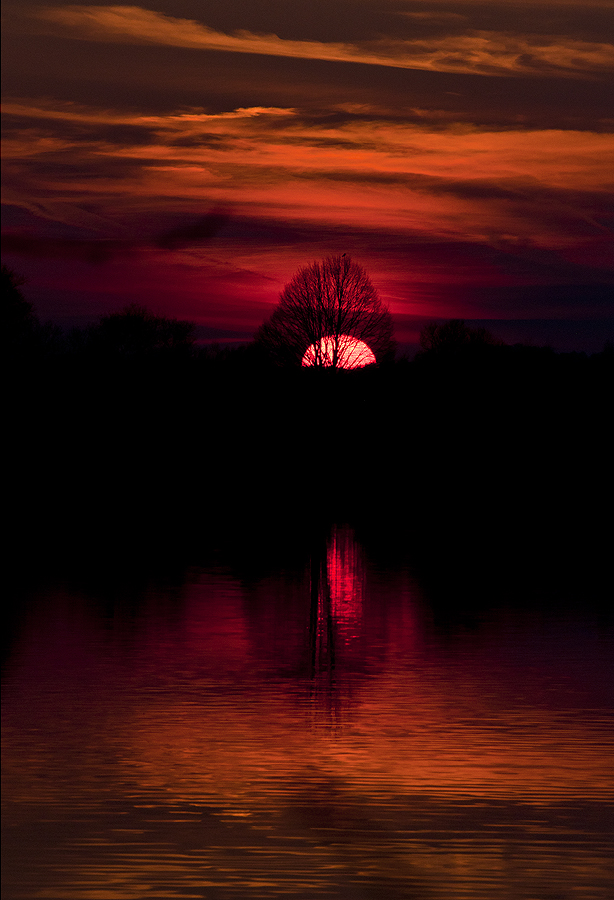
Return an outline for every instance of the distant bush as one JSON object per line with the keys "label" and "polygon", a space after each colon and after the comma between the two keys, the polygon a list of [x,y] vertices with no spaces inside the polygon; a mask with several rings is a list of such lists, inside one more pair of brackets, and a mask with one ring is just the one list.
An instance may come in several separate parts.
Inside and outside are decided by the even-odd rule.
{"label": "distant bush", "polygon": [[196,327],[194,323],[154,315],[144,307],[133,304],[118,312],[101,317],[99,324],[89,330],[86,341],[87,348],[99,354],[107,356],[129,358],[165,353],[184,353],[193,349],[196,339]]}
{"label": "distant bush", "polygon": [[486,328],[469,328],[462,319],[453,319],[443,323],[429,323],[422,330],[420,336],[420,346],[425,353],[436,354],[455,354],[471,349],[495,346],[502,346],[503,342],[494,337]]}

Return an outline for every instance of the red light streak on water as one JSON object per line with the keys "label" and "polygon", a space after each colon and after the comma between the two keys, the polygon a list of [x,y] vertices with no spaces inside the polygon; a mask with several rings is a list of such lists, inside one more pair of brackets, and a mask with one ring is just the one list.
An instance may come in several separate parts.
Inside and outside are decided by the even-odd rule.
{"label": "red light streak on water", "polygon": [[339,632],[346,642],[359,636],[362,620],[362,612],[364,596],[364,578],[362,561],[357,544],[354,542],[352,534],[346,529],[334,529],[327,547],[327,570],[331,604],[331,610]]}

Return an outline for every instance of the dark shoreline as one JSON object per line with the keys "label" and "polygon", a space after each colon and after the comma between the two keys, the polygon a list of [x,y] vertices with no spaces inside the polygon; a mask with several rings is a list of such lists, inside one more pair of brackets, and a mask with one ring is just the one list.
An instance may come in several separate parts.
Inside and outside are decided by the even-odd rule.
{"label": "dark shoreline", "polygon": [[508,570],[511,585],[546,577],[564,587],[591,581],[600,595],[610,579],[607,569],[611,473],[609,425],[614,354],[558,354],[538,348],[496,346],[446,357],[431,356],[360,371],[281,370],[269,367],[251,348],[224,353],[153,354],[132,358],[108,358],[66,353],[12,361],[9,372],[8,442],[11,454],[7,469],[9,539],[6,548],[10,566],[62,565],[107,564],[140,560],[140,564],[192,564],[216,551],[232,557],[239,547],[261,565],[309,540],[309,534],[332,521],[348,521],[380,552],[413,559],[423,568],[488,582],[490,572]]}

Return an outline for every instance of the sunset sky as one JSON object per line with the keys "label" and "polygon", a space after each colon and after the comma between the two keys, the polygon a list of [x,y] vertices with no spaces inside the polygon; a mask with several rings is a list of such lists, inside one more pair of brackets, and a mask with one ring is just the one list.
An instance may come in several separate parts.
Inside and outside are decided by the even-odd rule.
{"label": "sunset sky", "polygon": [[25,0],[5,0],[4,36],[3,261],[28,278],[24,290],[41,319],[81,326],[135,301],[157,313],[197,321],[201,340],[248,341],[298,267],[324,256],[344,252],[363,265],[392,311],[401,348],[411,349],[424,322],[455,317],[485,325],[501,339],[553,345],[556,349],[598,351],[614,334],[614,4],[609,0],[312,0],[304,5],[280,0],[149,0],[142,6],[40,4]]}

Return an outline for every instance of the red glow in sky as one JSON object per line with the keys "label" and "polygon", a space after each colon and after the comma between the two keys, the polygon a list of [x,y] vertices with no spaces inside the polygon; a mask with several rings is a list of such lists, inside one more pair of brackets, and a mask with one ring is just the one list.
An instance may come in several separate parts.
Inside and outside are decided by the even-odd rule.
{"label": "red glow in sky", "polygon": [[[562,348],[601,349],[614,286],[612,180],[614,149],[611,109],[614,67],[614,7],[600,0],[582,6],[559,0],[544,5],[504,0],[362,2],[350,18],[341,0],[316,0],[303,9],[273,2],[257,8],[243,0],[193,5],[167,0],[155,6],[40,4],[7,0],[5,7],[4,261],[28,278],[26,291],[40,316],[67,325],[85,323],[134,301],[156,312],[198,322],[203,340],[248,340],[277,303],[280,291],[296,269],[324,256],[347,253],[364,267],[393,314],[399,342],[413,344],[424,321],[460,317],[484,324],[505,340],[544,340]],[[211,213],[212,228],[198,225]]]}

